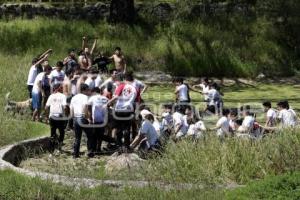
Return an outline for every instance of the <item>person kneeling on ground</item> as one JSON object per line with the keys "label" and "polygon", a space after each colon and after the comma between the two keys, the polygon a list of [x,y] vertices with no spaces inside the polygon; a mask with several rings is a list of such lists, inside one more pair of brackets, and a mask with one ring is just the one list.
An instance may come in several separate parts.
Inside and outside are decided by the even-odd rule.
{"label": "person kneeling on ground", "polygon": [[297,120],[298,122],[297,116],[294,110],[289,107],[289,105],[288,101],[281,101],[277,104],[279,112],[278,117],[279,120],[281,124],[282,129],[283,128],[294,128],[297,124]]}
{"label": "person kneeling on ground", "polygon": [[147,114],[149,115],[146,115],[141,127],[139,133],[134,140],[130,145],[130,148],[133,149],[139,146],[139,150],[140,150],[145,153],[148,153],[154,151],[158,151],[160,147],[160,144],[157,133],[152,123],[154,122],[154,116],[151,114]]}
{"label": "person kneeling on ground", "polygon": [[173,114],[173,123],[175,138],[175,140],[178,140],[182,138],[186,135],[188,127],[186,125],[184,119],[184,115],[182,114],[184,111],[184,107],[180,105],[176,105],[175,108],[175,112]]}
{"label": "person kneeling on ground", "polygon": [[247,105],[241,108],[241,109],[244,119],[242,125],[238,128],[237,133],[238,131],[237,135],[238,137],[247,138],[257,139],[257,138],[261,137],[261,130],[259,125],[255,120],[254,113],[253,115],[250,111],[250,107],[251,106]]}
{"label": "person kneeling on ground", "polygon": [[[47,101],[45,109],[46,109],[47,113],[50,107],[49,119],[51,131],[51,147],[53,151],[54,149],[58,142],[58,147],[60,151],[61,149],[65,135],[65,131],[66,121],[64,115],[66,112],[66,107],[67,103],[66,101],[66,97],[62,92],[62,86],[59,84],[57,84],[53,86],[53,91],[54,93],[50,95]],[[58,129],[60,134],[58,140],[57,137],[56,130]]]}
{"label": "person kneeling on ground", "polygon": [[230,110],[228,109],[223,109],[222,114],[223,115],[218,121],[215,128],[210,129],[213,130],[217,130],[217,135],[220,139],[224,139],[223,138],[231,135],[230,130],[230,123],[229,125],[230,120],[229,118]]}

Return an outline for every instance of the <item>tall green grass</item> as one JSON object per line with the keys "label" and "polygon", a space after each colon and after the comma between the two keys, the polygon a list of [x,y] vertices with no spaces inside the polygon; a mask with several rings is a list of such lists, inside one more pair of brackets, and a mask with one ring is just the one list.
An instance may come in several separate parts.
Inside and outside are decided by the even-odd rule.
{"label": "tall green grass", "polygon": [[232,138],[221,142],[213,133],[197,143],[189,141],[182,141],[176,144],[172,144],[168,145],[165,153],[157,159],[149,160],[147,164],[141,169],[140,173],[144,175],[147,179],[154,180],[164,180],[170,182],[177,182],[202,183],[206,185],[224,184],[233,183],[244,184],[254,179],[261,179],[268,175],[278,175],[287,172],[294,172],[300,170],[300,134],[299,130],[285,130],[280,133],[268,136],[260,141],[248,141]]}

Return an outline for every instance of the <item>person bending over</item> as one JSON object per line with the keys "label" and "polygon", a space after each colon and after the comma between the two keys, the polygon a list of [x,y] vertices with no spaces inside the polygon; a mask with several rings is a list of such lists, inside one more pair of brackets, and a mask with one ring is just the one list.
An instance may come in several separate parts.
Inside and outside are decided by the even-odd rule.
{"label": "person bending over", "polygon": [[115,144],[116,142],[114,139],[106,135],[105,134],[105,126],[107,125],[108,119],[108,110],[107,108],[108,98],[102,95],[99,88],[95,88],[92,90],[93,94],[88,101],[88,110],[89,116],[88,114],[89,123],[93,125],[92,130],[93,135],[94,133],[95,140],[93,146],[97,146],[96,150],[97,152],[101,152],[101,145],[102,141],[104,141]]}
{"label": "person bending over", "polygon": [[158,135],[153,125],[154,120],[154,116],[151,114],[149,114],[145,116],[138,134],[130,145],[130,148],[133,149],[139,146],[139,150],[146,154],[152,151],[158,151],[160,148],[160,143],[158,137]]}
{"label": "person bending over", "polygon": [[[130,143],[130,131],[132,120],[134,119],[135,105],[135,101],[137,94],[136,88],[132,85],[134,80],[132,74],[133,73],[126,73],[125,76],[125,81],[124,83],[119,85],[115,92],[115,94],[113,98],[108,102],[108,105],[112,105],[115,101],[116,103],[114,107],[113,118],[114,116],[113,125],[113,129],[112,133],[113,137],[117,134],[117,140],[119,147],[124,146],[126,152],[126,150],[128,150]],[[124,144],[122,140],[124,136]]]}

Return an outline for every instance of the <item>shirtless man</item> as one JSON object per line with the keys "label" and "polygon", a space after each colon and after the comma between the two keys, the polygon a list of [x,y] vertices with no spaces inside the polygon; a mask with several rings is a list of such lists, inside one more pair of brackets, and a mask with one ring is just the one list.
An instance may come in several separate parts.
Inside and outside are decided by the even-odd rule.
{"label": "shirtless man", "polygon": [[97,43],[97,39],[95,39],[92,47],[90,51],[86,44],[86,37],[83,37],[82,40],[82,48],[81,52],[79,56],[78,62],[80,66],[80,68],[86,71],[88,71],[92,66],[92,55]]}
{"label": "shirtless man", "polygon": [[120,47],[116,47],[115,49],[115,53],[110,57],[108,58],[112,60],[113,60],[113,61],[115,65],[115,69],[119,72],[117,73],[121,73],[125,74],[126,72],[127,65],[126,64],[125,58],[122,52]]}

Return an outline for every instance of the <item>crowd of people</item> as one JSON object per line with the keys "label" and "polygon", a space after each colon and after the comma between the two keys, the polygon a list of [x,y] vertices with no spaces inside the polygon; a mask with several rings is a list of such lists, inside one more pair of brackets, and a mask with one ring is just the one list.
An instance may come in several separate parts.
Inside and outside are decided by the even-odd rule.
{"label": "crowd of people", "polygon": [[[75,50],[71,49],[67,57],[62,61],[57,61],[55,68],[49,65],[48,58],[52,51],[51,49],[33,59],[27,82],[29,96],[32,100],[32,121],[38,121],[45,120],[51,127],[51,145],[53,149],[62,149],[66,128],[74,131],[73,158],[80,158],[80,148],[82,133],[86,134],[87,141],[88,157],[93,157],[103,150],[102,144],[104,140],[107,144],[106,149],[114,151],[127,152],[137,149],[146,154],[153,152],[159,152],[165,143],[170,139],[176,142],[188,137],[196,140],[204,136],[206,131],[215,131],[217,136],[221,139],[234,136],[243,138],[258,139],[269,133],[276,131],[281,123],[281,128],[292,128],[296,126],[298,120],[295,111],[290,108],[288,101],[281,101],[277,103],[278,110],[273,109],[269,101],[263,102],[266,114],[266,123],[261,125],[257,122],[255,114],[251,112],[250,105],[245,105],[240,108],[228,109],[224,108],[223,95],[219,86],[207,78],[202,79],[200,84],[190,87],[185,83],[183,78],[175,78],[173,82],[175,89],[174,95],[176,100],[163,106],[161,115],[154,114],[143,100],[142,95],[148,88],[142,81],[135,79],[133,73],[127,70],[126,61],[120,47],[116,47],[113,55],[108,57],[99,52],[95,57],[93,53],[97,43],[96,38],[90,51],[86,44],[86,39],[84,36],[82,48],[77,57]],[[207,106],[204,111],[200,114],[191,103],[190,91],[201,93]],[[215,127],[207,129],[203,120],[206,115],[215,115],[219,117]],[[114,66],[113,70],[108,70],[108,65],[112,62]]]}

